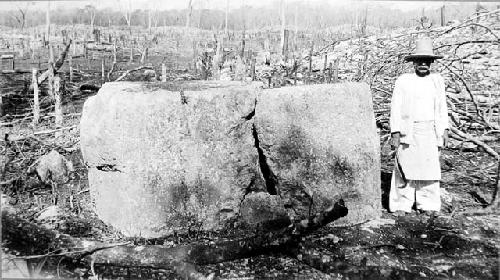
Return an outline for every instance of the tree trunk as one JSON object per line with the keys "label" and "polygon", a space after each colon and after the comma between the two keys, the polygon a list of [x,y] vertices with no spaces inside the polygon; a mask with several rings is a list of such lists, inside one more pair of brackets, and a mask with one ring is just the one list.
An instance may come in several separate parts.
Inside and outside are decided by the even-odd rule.
{"label": "tree trunk", "polygon": [[188,4],[187,12],[186,17],[186,27],[189,28],[190,26],[191,17],[192,13],[192,0],[187,0],[189,1]]}
{"label": "tree trunk", "polygon": [[312,61],[314,46],[314,42],[312,39],[310,43],[309,57],[309,61],[308,78],[308,82],[309,84],[312,83]]}
{"label": "tree trunk", "polygon": [[37,77],[38,71],[37,69],[33,68],[32,73],[32,82],[34,94],[33,114],[33,125],[35,126],[39,123],[40,115],[39,95],[39,90]]}
{"label": "tree trunk", "polygon": [[495,188],[490,205],[487,207],[491,210],[499,210],[500,208],[500,159],[498,162],[497,174],[496,179]]}
{"label": "tree trunk", "polygon": [[[48,76],[48,82],[49,96],[52,98],[54,98],[54,77],[55,73],[54,64],[54,58],[53,49],[51,44],[49,44],[49,54],[48,69],[46,72],[48,73],[47,78]],[[40,79],[43,74],[38,78]]]}
{"label": "tree trunk", "polygon": [[102,83],[104,83],[105,79],[105,60],[104,57],[101,61],[101,75]]}
{"label": "tree trunk", "polygon": [[46,15],[46,44],[49,44],[50,40],[50,2],[49,0],[47,4]]}
{"label": "tree trunk", "polygon": [[297,51],[298,49],[298,7],[297,3],[295,7],[294,24],[295,31],[294,34],[294,49],[292,50]]}
{"label": "tree trunk", "polygon": [[228,20],[229,4],[229,0],[226,0],[225,15],[225,31],[224,33],[226,37],[228,34]]}
{"label": "tree trunk", "polygon": [[333,82],[336,83],[338,82],[339,78],[338,73],[339,75],[339,59],[337,59],[339,58],[335,59],[334,63],[333,78]]}
{"label": "tree trunk", "polygon": [[445,18],[445,5],[443,5],[440,9],[440,14],[441,26],[445,26],[446,25]]}
{"label": "tree trunk", "polygon": [[140,63],[143,64],[144,64],[146,59],[147,59],[148,53],[148,49],[150,48],[146,47],[143,51],[141,55],[141,58]]}
{"label": "tree trunk", "polygon": [[151,11],[152,10],[148,9],[148,31],[150,35],[152,32],[152,20]]}
{"label": "tree trunk", "polygon": [[133,45],[131,45],[130,49],[129,60],[129,64],[133,62]]}
{"label": "tree trunk", "polygon": [[166,74],[166,66],[163,62],[161,65],[161,80],[162,82],[166,82],[167,81]]}
{"label": "tree trunk", "polygon": [[[55,71],[57,71],[61,68],[64,63],[67,54],[71,45],[72,41],[70,40],[63,51],[63,52],[60,53],[58,58],[56,62],[54,64],[53,61],[54,61],[53,57],[53,53],[50,49],[52,48],[49,48],[49,53],[51,54],[52,58],[53,59],[49,59],[49,63],[51,61],[49,64],[49,68],[38,77],[38,85],[39,85],[45,81],[50,75],[54,75]],[[33,90],[33,85],[30,85],[30,90]],[[49,85],[50,87],[50,82]]]}
{"label": "tree trunk", "polygon": [[69,81],[72,82],[73,82],[74,77],[73,72],[72,56],[70,53],[68,62],[69,64]]}
{"label": "tree trunk", "polygon": [[212,69],[212,76],[215,80],[219,80],[220,76],[220,71],[219,66],[222,62],[223,57],[223,36],[219,36],[215,35],[217,39],[216,52],[213,58]]}
{"label": "tree trunk", "polygon": [[286,1],[282,0],[280,2],[280,13],[281,29],[280,33],[281,37],[280,49],[281,55],[285,56],[285,30],[286,26],[285,19],[285,2]]}
{"label": "tree trunk", "polygon": [[[55,76],[53,80],[53,87],[55,103],[55,125],[56,129],[58,129],[62,127],[63,123],[63,116],[62,103],[61,80],[59,76]],[[56,132],[56,137],[58,136]]]}

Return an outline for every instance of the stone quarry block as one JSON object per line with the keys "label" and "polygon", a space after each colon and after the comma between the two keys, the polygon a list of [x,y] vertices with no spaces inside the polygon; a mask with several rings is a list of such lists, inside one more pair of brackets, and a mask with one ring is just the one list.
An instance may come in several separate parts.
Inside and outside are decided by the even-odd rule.
{"label": "stone quarry block", "polygon": [[222,82],[197,81],[173,83],[106,83],[96,95],[85,102],[80,126],[82,155],[89,169],[89,183],[97,214],[104,221],[129,236],[157,237],[170,234],[175,231],[220,229],[236,221],[251,225],[282,217],[286,213],[303,217],[323,209],[341,197],[345,199],[349,208],[348,222],[356,222],[377,216],[380,208],[380,181],[379,140],[376,130],[370,92],[367,85],[354,83],[305,86],[263,90],[260,83]]}
{"label": "stone quarry block", "polygon": [[252,133],[256,94],[261,88],[259,83],[246,85],[239,82],[199,82],[168,84],[127,83],[105,83],[97,95],[88,99],[84,106],[81,122],[81,148],[84,160],[89,167],[88,175],[91,195],[95,202],[96,212],[102,220],[130,236],[154,237],[169,234],[176,230],[209,230],[219,228],[239,212],[239,204],[247,192],[257,190],[264,187],[259,169],[258,156]]}
{"label": "stone quarry block", "polygon": [[379,139],[374,118],[371,94],[368,85],[357,83],[344,83],[288,87],[266,90],[259,94],[255,114],[255,125],[259,141],[259,146],[269,170],[265,182],[280,195],[286,207],[290,208],[290,213],[303,217],[323,209],[339,198],[344,198],[349,211],[346,222],[359,222],[379,215],[381,206]]}

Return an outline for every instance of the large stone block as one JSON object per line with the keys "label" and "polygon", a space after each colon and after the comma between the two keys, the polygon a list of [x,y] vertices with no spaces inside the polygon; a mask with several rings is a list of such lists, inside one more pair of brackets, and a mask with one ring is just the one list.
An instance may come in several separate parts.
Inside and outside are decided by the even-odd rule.
{"label": "large stone block", "polygon": [[239,212],[239,206],[245,194],[263,187],[258,162],[258,156],[252,133],[256,94],[260,89],[260,84],[246,85],[234,82],[217,83],[209,82],[192,82],[177,84],[105,83],[97,95],[85,101],[81,122],[81,148],[84,159],[89,167],[89,182],[91,195],[95,202],[96,212],[102,220],[130,236],[154,237],[171,233],[175,230],[196,229],[217,229]]}
{"label": "large stone block", "polygon": [[381,204],[379,140],[374,117],[371,94],[367,84],[351,83],[277,88],[263,91],[258,97],[255,115],[255,124],[259,141],[259,146],[267,164],[266,183],[279,194],[291,213],[303,216],[322,210],[338,198],[344,198],[349,211],[346,222],[356,222],[379,216]]}
{"label": "large stone block", "polygon": [[197,82],[176,83],[106,83],[97,95],[88,99],[84,106],[80,128],[82,153],[89,170],[89,183],[97,214],[104,221],[129,236],[157,237],[177,231],[218,229],[233,221],[254,224],[282,216],[287,206],[290,214],[304,216],[320,211],[342,196],[347,202],[349,210],[347,221],[354,222],[377,216],[380,205],[380,172],[378,139],[369,89],[363,84],[318,85],[262,90],[259,83],[248,84],[237,82]]}

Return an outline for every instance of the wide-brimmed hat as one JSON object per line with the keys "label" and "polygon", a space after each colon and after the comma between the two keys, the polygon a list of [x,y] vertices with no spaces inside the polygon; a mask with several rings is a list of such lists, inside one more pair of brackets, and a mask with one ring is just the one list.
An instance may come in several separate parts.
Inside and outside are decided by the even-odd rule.
{"label": "wide-brimmed hat", "polygon": [[409,55],[405,57],[405,61],[412,61],[416,59],[423,58],[438,59],[443,58],[443,56],[434,54],[433,49],[433,44],[431,38],[425,37],[421,38],[416,41],[416,48],[414,53]]}

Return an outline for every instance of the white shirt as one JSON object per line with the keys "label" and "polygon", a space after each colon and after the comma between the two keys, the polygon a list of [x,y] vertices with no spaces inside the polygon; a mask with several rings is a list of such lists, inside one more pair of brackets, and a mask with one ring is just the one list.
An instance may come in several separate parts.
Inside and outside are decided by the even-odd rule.
{"label": "white shirt", "polygon": [[413,119],[415,122],[428,121],[432,121],[436,119],[434,115],[435,111],[434,109],[435,99],[437,95],[436,91],[437,91],[436,87],[433,81],[428,74],[426,77],[420,77],[414,74],[412,78],[409,82],[411,82],[411,86],[414,96],[413,100],[414,104],[414,112]]}

